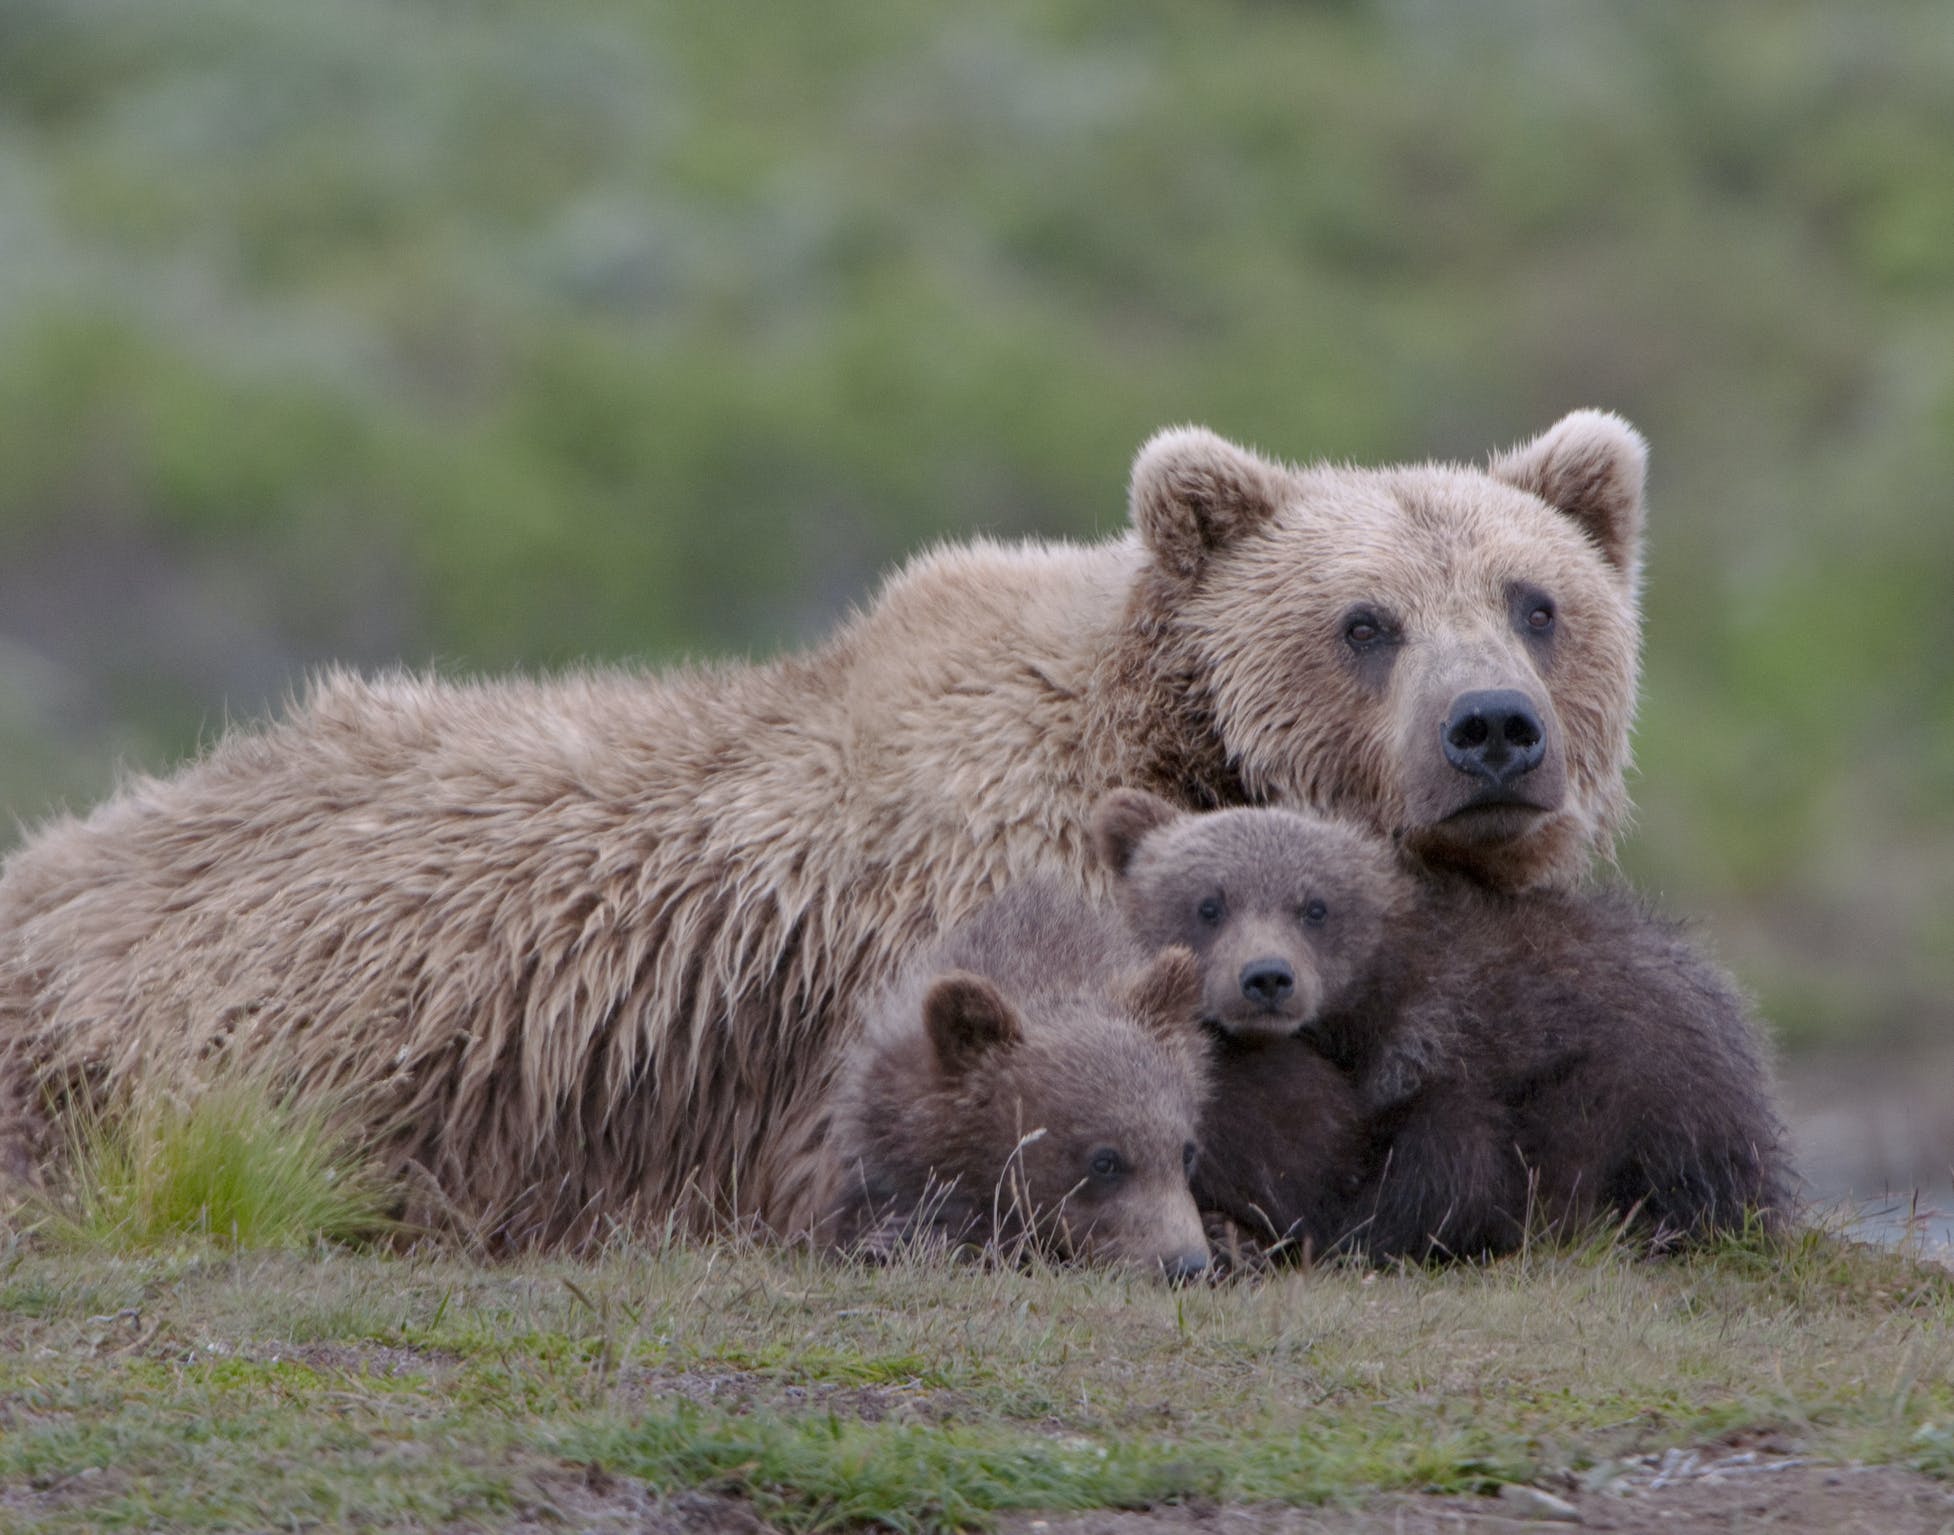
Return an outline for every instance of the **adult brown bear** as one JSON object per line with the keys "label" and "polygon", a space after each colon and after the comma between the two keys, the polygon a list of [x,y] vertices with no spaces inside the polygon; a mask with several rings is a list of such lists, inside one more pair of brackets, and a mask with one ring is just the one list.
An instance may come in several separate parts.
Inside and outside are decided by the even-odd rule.
{"label": "adult brown bear", "polygon": [[1095,545],[971,543],[918,557],[820,648],[763,665],[472,682],[328,674],[279,722],[230,732],[174,777],[136,779],[91,814],[40,828],[0,874],[0,1170],[31,1171],[48,1153],[51,1097],[182,1075],[238,1054],[297,1088],[355,1088],[388,1157],[431,1180],[437,1199],[507,1243],[578,1238],[600,1221],[747,1216],[788,1231],[809,1220],[835,1062],[865,995],[1000,887],[1044,870],[1103,886],[1084,832],[1092,802],[1114,784],[1143,785],[1186,807],[1262,801],[1321,804],[1367,823],[1424,856],[1514,889],[1574,877],[1619,824],[1636,673],[1644,444],[1617,417],[1582,411],[1488,465],[1287,469],[1193,428],[1162,433],[1137,456],[1129,534]]}

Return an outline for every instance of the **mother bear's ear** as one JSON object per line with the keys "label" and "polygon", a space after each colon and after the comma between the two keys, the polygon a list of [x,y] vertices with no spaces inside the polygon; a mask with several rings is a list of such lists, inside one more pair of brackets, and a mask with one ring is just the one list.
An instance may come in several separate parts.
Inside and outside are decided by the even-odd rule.
{"label": "mother bear's ear", "polygon": [[1131,519],[1161,569],[1184,579],[1195,576],[1209,555],[1251,527],[1269,519],[1283,503],[1289,481],[1283,468],[1202,428],[1189,426],[1166,429],[1154,435],[1137,454],[1132,471],[1129,501]]}
{"label": "mother bear's ear", "polygon": [[1608,564],[1632,584],[1639,571],[1648,447],[1641,435],[1621,417],[1598,409],[1572,412],[1531,441],[1494,456],[1488,469],[1493,477],[1536,496],[1569,517],[1592,539]]}

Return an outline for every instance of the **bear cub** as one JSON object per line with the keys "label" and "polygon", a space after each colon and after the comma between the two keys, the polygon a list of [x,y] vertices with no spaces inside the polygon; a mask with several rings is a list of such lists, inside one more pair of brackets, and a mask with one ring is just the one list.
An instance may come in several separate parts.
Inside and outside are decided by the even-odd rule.
{"label": "bear cub", "polygon": [[1727,975],[1624,889],[1509,895],[1446,876],[1414,877],[1381,839],[1319,816],[1270,809],[1187,814],[1144,792],[1119,790],[1099,802],[1093,830],[1131,928],[1144,943],[1189,945],[1202,965],[1202,1019],[1219,1038],[1213,1101],[1228,1108],[1204,1123],[1196,1199],[1258,1240],[1308,1251],[1363,1250],[1375,1259],[1487,1255],[1517,1248],[1533,1222],[1568,1231],[1600,1215],[1635,1221],[1659,1242],[1780,1219],[1788,1206],[1790,1178],[1765,1045],[1750,1009]]}
{"label": "bear cub", "polygon": [[1189,1183],[1207,1080],[1207,1045],[1195,1023],[1195,963],[1185,948],[1142,949],[1108,913],[1067,888],[1042,880],[1012,887],[960,926],[874,1000],[840,1070],[829,1142],[834,1186],[820,1234],[834,1248],[876,1257],[923,1238],[958,1246],[1030,1247],[1053,1257],[1138,1267],[1180,1282],[1201,1275],[1209,1263],[1206,1238]]}

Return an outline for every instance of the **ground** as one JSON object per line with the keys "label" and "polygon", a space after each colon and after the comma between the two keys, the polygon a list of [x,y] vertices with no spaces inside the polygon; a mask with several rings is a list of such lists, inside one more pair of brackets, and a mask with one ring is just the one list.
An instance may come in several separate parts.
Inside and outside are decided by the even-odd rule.
{"label": "ground", "polygon": [[879,1523],[910,1530],[995,1524],[1017,1535],[1242,1535],[1537,1528],[1559,1498],[1592,1529],[1945,1530],[1954,1519],[1954,1273],[1911,1257],[1831,1241],[1652,1262],[1604,1245],[1453,1271],[1296,1273],[1253,1284],[1175,1291],[1114,1275],[911,1264],[871,1271],[734,1246],[620,1247],[600,1258],[478,1265],[452,1253],[225,1255],[205,1247],[137,1258],[76,1252],[17,1237],[0,1249],[0,1528],[237,1528],[762,1530]]}

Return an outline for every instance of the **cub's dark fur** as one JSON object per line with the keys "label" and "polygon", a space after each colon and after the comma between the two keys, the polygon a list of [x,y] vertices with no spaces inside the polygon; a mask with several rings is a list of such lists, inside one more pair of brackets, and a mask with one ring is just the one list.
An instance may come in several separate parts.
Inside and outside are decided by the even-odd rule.
{"label": "cub's dark fur", "polygon": [[1188,1177],[1207,1079],[1207,1047],[1194,1020],[1195,963],[1185,949],[1146,950],[1084,896],[1042,880],[1012,888],[954,931],[871,1004],[861,1036],[843,1062],[831,1142],[835,1183],[824,1233],[835,1246],[876,1254],[930,1233],[955,1245],[1030,1242],[1055,1256],[1133,1265],[1179,1279],[1206,1269],[1207,1247]]}
{"label": "cub's dark fur", "polygon": [[1255,927],[1258,974],[1278,960],[1295,973],[1294,1005],[1278,1017],[1247,967],[1222,977],[1245,993],[1232,1001],[1205,964],[1204,1012],[1221,1041],[1196,1184],[1197,1199],[1259,1238],[1321,1252],[1352,1247],[1378,1258],[1492,1254],[1516,1247],[1530,1223],[1569,1230],[1595,1217],[1630,1218],[1662,1240],[1781,1220],[1790,1200],[1790,1177],[1767,1051],[1752,1010],[1724,972],[1627,890],[1506,895],[1455,878],[1417,877],[1397,866],[1386,844],[1321,818],[1285,811],[1227,811],[1192,817],[1146,795],[1123,790],[1103,800],[1095,821],[1101,855],[1118,874],[1130,925],[1149,942],[1184,941],[1236,964],[1229,926]]}

